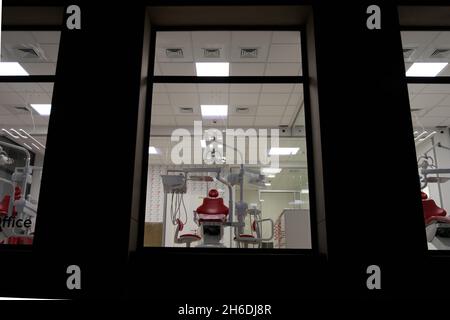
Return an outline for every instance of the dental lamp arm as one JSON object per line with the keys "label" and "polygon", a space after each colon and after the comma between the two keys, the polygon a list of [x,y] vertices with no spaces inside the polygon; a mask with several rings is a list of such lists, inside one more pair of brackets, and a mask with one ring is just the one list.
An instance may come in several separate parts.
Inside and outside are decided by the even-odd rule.
{"label": "dental lamp arm", "polygon": [[233,221],[234,208],[233,207],[233,194],[232,185],[227,181],[220,176],[220,173],[217,173],[216,179],[227,186],[228,187],[229,195],[229,222],[232,223]]}

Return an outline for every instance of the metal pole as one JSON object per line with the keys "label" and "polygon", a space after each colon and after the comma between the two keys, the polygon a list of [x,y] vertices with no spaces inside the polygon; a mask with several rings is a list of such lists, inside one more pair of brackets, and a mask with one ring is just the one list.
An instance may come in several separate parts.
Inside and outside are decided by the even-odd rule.
{"label": "metal pole", "polygon": [[[442,194],[441,185],[439,178],[439,173],[437,173],[437,181],[439,196],[440,203],[440,207],[442,208],[444,207]],[[433,147],[433,154],[435,161],[435,165],[438,169],[439,167],[438,162],[436,149],[435,144],[434,137],[432,137],[431,140]]]}
{"label": "metal pole", "polygon": [[166,227],[166,223],[167,205],[167,193],[164,193],[163,216],[163,224],[162,241],[162,247],[165,247],[165,243]]}

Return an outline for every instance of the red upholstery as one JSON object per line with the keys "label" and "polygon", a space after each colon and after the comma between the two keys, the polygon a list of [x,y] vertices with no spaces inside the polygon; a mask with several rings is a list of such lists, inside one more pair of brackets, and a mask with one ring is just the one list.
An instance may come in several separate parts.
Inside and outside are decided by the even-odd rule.
{"label": "red upholstery", "polygon": [[178,231],[182,231],[184,227],[184,226],[180,219],[176,219],[176,220],[178,227]]}
{"label": "red upholstery", "polygon": [[204,198],[202,205],[197,208],[196,211],[199,216],[199,222],[206,221],[216,221],[221,222],[225,220],[227,215],[228,215],[229,211],[228,207],[225,206],[223,202],[223,198],[217,198],[219,194],[216,189],[211,189],[209,192],[209,197]]}
{"label": "red upholstery", "polygon": [[421,196],[422,200],[425,199],[429,198],[428,197],[426,193],[422,192],[421,191]]}
{"label": "red upholstery", "polygon": [[435,218],[440,217],[445,217],[448,213],[443,209],[437,206],[434,200],[432,199],[424,198],[423,193],[422,195],[422,203],[424,215],[424,217],[426,224],[428,224],[433,221],[434,221],[438,220]]}
{"label": "red upholstery", "polygon": [[242,234],[238,236],[241,238],[254,238],[254,236],[249,234]]}
{"label": "red upholstery", "polygon": [[184,234],[179,236],[180,239],[187,238],[194,238],[198,240],[202,239],[201,238],[199,235],[195,234]]}
{"label": "red upholstery", "polygon": [[[1,202],[0,203],[0,215],[5,215],[9,212],[8,211],[10,200],[10,195],[5,195]],[[21,188],[16,186],[15,188],[14,197],[15,200],[19,200],[21,196]],[[14,206],[13,209],[13,215],[14,217],[17,213],[17,212]]]}
{"label": "red upholstery", "polygon": [[257,228],[256,220],[254,220],[252,224],[252,230],[256,232]]}

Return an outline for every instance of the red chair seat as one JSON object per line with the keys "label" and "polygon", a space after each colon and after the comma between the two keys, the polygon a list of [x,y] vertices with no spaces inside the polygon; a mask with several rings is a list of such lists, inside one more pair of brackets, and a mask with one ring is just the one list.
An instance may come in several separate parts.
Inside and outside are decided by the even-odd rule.
{"label": "red chair seat", "polygon": [[196,234],[184,234],[179,236],[179,239],[195,239],[193,240],[192,241],[200,240],[202,238]]}

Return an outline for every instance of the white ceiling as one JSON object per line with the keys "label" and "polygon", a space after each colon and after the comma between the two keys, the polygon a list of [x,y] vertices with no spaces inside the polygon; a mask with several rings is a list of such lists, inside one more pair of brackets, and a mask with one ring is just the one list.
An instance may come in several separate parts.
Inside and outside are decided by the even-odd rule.
{"label": "white ceiling", "polygon": [[40,115],[30,107],[30,103],[43,104],[50,104],[52,95],[53,87],[53,83],[0,83],[0,128],[8,129],[13,128],[17,130],[21,128],[30,133],[40,133],[34,137],[44,144],[47,130],[49,117]]}
{"label": "white ceiling", "polygon": [[[450,84],[408,84],[408,88],[410,100],[410,105],[413,116],[413,125],[418,128],[423,127],[450,126]],[[437,58],[430,57],[433,52],[437,49],[450,49],[450,31],[405,31],[401,32],[403,48],[415,49],[409,58],[405,58],[405,67],[406,71],[415,62],[450,62],[450,54],[445,57]],[[439,76],[450,76],[450,63],[437,75]]]}
{"label": "white ceiling", "polygon": [[[301,60],[300,33],[292,31],[204,31],[182,32],[158,32],[156,42],[155,67],[155,75],[173,75],[196,76],[195,62],[230,62],[230,76],[296,76],[301,75]],[[240,54],[241,48],[258,48],[258,54],[257,58],[242,58]],[[183,58],[167,58],[165,49],[179,48],[183,50]],[[204,48],[211,49],[220,49],[220,58],[205,58],[203,52]]]}
{"label": "white ceiling", "polygon": [[[252,128],[265,127],[277,127],[281,125],[292,125],[299,110],[301,111],[296,123],[298,125],[304,125],[303,102],[303,84],[155,84],[153,89],[152,126],[166,126],[181,127],[192,126],[194,121],[202,121],[200,109],[201,104],[228,104],[228,117],[224,119],[217,119],[217,124],[210,120],[203,120],[203,126]],[[193,113],[187,114],[180,111],[181,107],[193,107]],[[235,108],[248,108],[248,112],[242,113],[237,112]]]}
{"label": "white ceiling", "polygon": [[[19,62],[24,69],[31,75],[54,75],[56,70],[56,64],[58,55],[60,36],[60,31],[2,31],[1,61],[6,62]],[[32,49],[39,54],[37,57],[30,57],[22,56],[17,49]]]}

